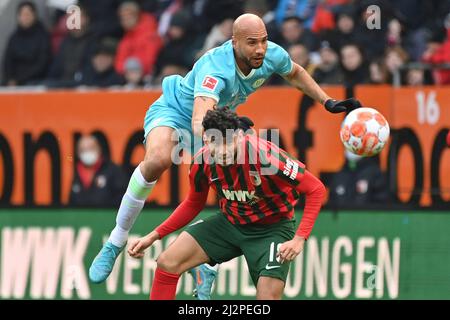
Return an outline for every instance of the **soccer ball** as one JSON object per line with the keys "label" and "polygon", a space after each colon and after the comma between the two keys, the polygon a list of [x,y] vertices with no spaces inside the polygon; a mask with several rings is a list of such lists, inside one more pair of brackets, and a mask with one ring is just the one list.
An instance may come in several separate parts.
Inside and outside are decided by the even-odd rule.
{"label": "soccer ball", "polygon": [[373,108],[359,108],[350,112],[345,118],[342,124],[340,132],[340,137],[346,149],[357,155],[364,156],[372,156],[377,154],[381,151],[388,140],[390,132],[389,125],[383,115]]}

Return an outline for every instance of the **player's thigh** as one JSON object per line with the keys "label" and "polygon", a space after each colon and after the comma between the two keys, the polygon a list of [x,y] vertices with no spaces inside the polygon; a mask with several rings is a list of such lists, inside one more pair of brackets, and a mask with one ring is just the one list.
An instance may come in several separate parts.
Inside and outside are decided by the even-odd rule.
{"label": "player's thigh", "polygon": [[209,263],[213,265],[217,263],[222,263],[230,260],[238,256],[243,255],[239,245],[241,241],[241,236],[234,226],[224,217],[222,213],[219,213],[207,218],[197,221],[189,226],[186,231],[194,237],[199,245],[201,246],[209,258]]}
{"label": "player's thigh", "polygon": [[276,278],[264,276],[260,276],[258,280],[257,287],[257,300],[280,300],[283,294],[285,283],[286,282]]}
{"label": "player's thigh", "polygon": [[173,273],[180,274],[196,266],[209,261],[209,257],[195,239],[187,232],[182,232],[172,244],[164,251],[160,255],[157,259],[158,267],[166,271]]}
{"label": "player's thigh", "polygon": [[260,230],[253,230],[254,232],[250,229],[246,231],[246,236],[242,243],[243,252],[246,259],[252,280],[255,286],[257,286],[260,277],[268,277],[278,279],[285,283],[289,269],[289,263],[280,263],[277,257],[278,248],[285,242],[291,240],[295,234],[295,221],[283,221],[272,225],[259,226]]}
{"label": "player's thigh", "polygon": [[173,162],[172,159],[172,151],[176,146],[177,142],[173,140],[172,135],[176,132],[174,128],[161,126],[153,128],[146,137],[146,148],[144,160],[142,161],[140,166],[142,174],[143,174],[147,181],[153,181],[159,178],[161,174],[171,166]]}

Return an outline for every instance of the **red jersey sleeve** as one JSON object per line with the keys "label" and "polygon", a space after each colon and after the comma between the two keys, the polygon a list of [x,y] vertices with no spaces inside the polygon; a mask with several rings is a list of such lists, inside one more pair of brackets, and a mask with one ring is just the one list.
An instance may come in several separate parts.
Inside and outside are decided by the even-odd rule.
{"label": "red jersey sleeve", "polygon": [[300,193],[305,195],[305,205],[303,215],[297,230],[295,234],[304,238],[304,239],[308,239],[321,208],[324,198],[326,190],[322,182],[308,171],[306,170],[303,175],[302,181],[295,190]]}
{"label": "red jersey sleeve", "polygon": [[261,174],[273,174],[279,178],[280,183],[287,184],[296,190],[300,194],[305,194],[305,203],[304,212],[298,228],[295,234],[306,239],[309,237],[320,210],[325,194],[325,188],[322,182],[308,171],[305,168],[304,164],[290,155],[284,150],[269,142],[262,140],[257,141],[260,145],[254,150],[258,150],[258,156],[260,160]]}
{"label": "red jersey sleeve", "polygon": [[196,217],[204,207],[207,199],[209,188],[208,182],[203,170],[203,164],[192,163],[189,174],[190,186],[189,192],[186,198],[164,222],[155,229],[161,239],[167,235],[184,227]]}

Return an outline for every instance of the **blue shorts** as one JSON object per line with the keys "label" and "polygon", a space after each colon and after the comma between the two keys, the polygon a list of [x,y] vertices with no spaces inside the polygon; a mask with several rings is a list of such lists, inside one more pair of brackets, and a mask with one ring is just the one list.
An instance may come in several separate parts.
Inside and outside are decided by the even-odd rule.
{"label": "blue shorts", "polygon": [[[146,113],[144,121],[144,145],[149,132],[157,127],[169,127],[175,129],[175,133],[172,139],[179,142],[181,148],[186,149],[194,153],[197,148],[193,147],[199,143],[192,144],[194,138],[193,136],[191,124],[191,118],[184,115],[174,108],[169,105],[162,94],[150,107]],[[199,138],[195,139],[199,141]]]}

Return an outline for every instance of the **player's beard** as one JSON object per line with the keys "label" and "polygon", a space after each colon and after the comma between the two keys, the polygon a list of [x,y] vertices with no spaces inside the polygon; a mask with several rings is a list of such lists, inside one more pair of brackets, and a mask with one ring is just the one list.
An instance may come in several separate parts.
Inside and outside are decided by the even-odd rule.
{"label": "player's beard", "polygon": [[258,65],[253,64],[251,61],[252,58],[247,58],[247,56],[244,60],[247,66],[251,69],[260,69],[258,68],[262,67],[264,60],[264,56],[263,56],[260,64]]}

